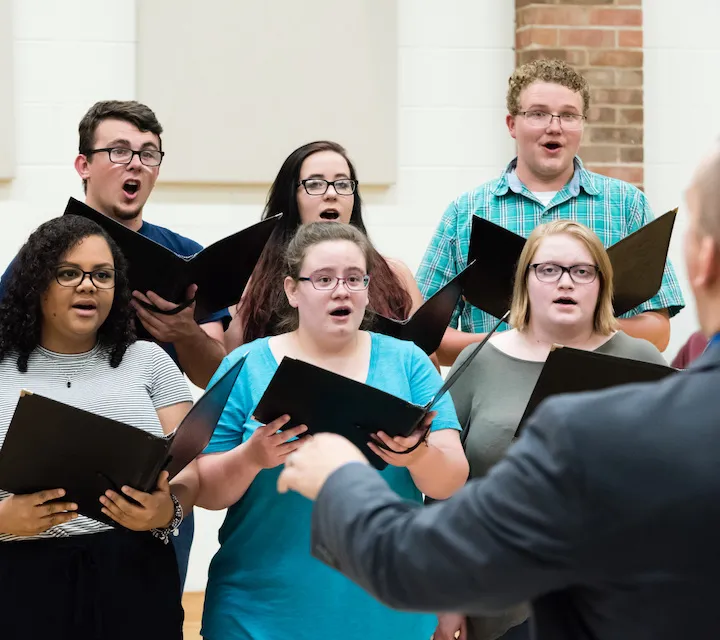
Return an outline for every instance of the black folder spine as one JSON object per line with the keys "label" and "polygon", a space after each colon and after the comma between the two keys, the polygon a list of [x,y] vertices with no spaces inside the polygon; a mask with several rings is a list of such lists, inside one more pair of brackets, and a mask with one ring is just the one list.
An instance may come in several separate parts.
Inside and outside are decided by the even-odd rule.
{"label": "black folder spine", "polygon": [[170,458],[168,454],[172,440],[170,439],[164,439],[162,450],[158,452],[153,450],[150,458],[144,468],[147,470],[140,480],[138,489],[147,493],[151,493],[156,487],[158,477],[162,470],[166,468],[169,463]]}

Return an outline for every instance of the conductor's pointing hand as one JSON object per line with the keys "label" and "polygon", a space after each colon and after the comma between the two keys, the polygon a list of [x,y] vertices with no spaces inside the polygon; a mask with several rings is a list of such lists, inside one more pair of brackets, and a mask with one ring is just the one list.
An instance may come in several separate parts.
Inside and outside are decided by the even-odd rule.
{"label": "conductor's pointing hand", "polygon": [[334,471],[348,463],[359,462],[368,465],[368,461],[357,447],[343,437],[335,434],[327,433],[320,433],[308,438],[301,446],[287,457],[284,468],[279,477],[277,488],[280,493],[284,493],[291,489],[312,500],[316,498],[326,481]]}

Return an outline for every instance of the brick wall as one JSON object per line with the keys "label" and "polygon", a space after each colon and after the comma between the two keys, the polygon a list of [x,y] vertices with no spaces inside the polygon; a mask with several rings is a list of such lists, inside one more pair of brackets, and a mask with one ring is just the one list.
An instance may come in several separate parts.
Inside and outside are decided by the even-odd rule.
{"label": "brick wall", "polygon": [[642,188],[644,181],[643,114],[643,20],[641,0],[516,0],[516,57],[518,65],[539,58],[562,58],[582,72],[591,84],[591,108],[581,150],[582,160],[592,170],[628,181]]}

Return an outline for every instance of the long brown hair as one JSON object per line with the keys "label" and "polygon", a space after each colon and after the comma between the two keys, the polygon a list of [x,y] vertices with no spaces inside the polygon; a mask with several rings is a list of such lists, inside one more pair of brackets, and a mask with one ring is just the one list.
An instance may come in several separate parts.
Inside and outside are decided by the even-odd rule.
{"label": "long brown hair", "polygon": [[[288,245],[302,223],[297,203],[297,189],[301,166],[306,158],[317,152],[330,151],[340,154],[347,161],[350,171],[350,178],[357,181],[356,171],[345,150],[341,145],[330,141],[317,141],[305,145],[293,151],[283,163],[270,189],[262,219],[284,213],[267,243],[237,310],[243,329],[243,344],[259,338],[278,334],[282,319],[278,311],[284,309],[286,303],[283,287],[283,276],[285,272],[285,256]],[[396,319],[405,319],[410,313],[412,301],[402,282],[387,262],[377,251],[368,238],[368,244],[373,257],[374,268],[370,297],[370,309],[379,314]],[[350,223],[368,236],[361,214],[362,203],[358,186],[356,190]]]}

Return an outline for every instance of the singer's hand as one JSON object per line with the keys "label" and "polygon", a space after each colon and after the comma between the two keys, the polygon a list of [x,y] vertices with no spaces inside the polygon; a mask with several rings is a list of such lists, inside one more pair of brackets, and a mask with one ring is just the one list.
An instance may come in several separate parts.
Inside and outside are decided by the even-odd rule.
{"label": "singer's hand", "polygon": [[[428,414],[413,433],[407,437],[399,437],[392,438],[382,431],[371,436],[375,442],[369,442],[368,447],[388,464],[398,467],[411,467],[422,459],[428,452],[427,438],[431,424],[438,412],[433,411]],[[425,442],[421,442],[417,448],[409,453],[401,453],[410,449],[424,438]],[[387,450],[377,446],[377,441],[383,444],[393,451]]]}
{"label": "singer's hand", "polygon": [[121,495],[111,490],[106,491],[105,495],[99,498],[103,506],[101,512],[128,529],[136,531],[147,531],[157,528],[165,528],[172,522],[175,511],[174,504],[170,495],[169,476],[168,471],[163,471],[158,480],[156,490],[151,493],[145,493],[126,486],[122,487],[122,493],[136,501],[138,505],[134,504]]}
{"label": "singer's hand", "polygon": [[64,489],[53,489],[25,495],[12,495],[0,502],[0,532],[17,536],[31,536],[39,534],[54,526],[65,523],[77,518],[77,504],[66,502],[50,502],[66,495]]}

